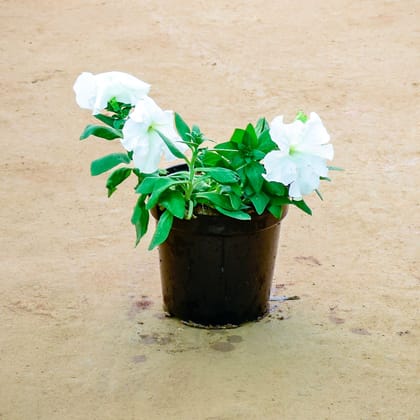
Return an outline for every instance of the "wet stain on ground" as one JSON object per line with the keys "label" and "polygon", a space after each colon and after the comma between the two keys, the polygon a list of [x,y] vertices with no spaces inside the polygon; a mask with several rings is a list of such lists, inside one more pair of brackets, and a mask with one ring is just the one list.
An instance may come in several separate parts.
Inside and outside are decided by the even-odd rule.
{"label": "wet stain on ground", "polygon": [[346,322],[345,321],[343,318],[338,317],[334,315],[330,315],[329,318],[330,321],[338,325],[338,324],[342,324]]}
{"label": "wet stain on ground", "polygon": [[173,341],[171,335],[162,335],[155,333],[151,333],[153,334],[139,334],[140,339],[142,343],[148,345],[153,344],[166,345]]}
{"label": "wet stain on ground", "polygon": [[210,347],[214,350],[221,352],[228,352],[234,350],[235,348],[232,343],[228,342],[217,342],[210,345]]}
{"label": "wet stain on ground", "polygon": [[153,302],[148,296],[144,295],[140,297],[140,299],[133,302],[132,303],[129,311],[128,312],[128,316],[131,320],[132,319],[139,313],[150,308],[153,304]]}
{"label": "wet stain on ground", "polygon": [[145,355],[137,355],[132,358],[132,360],[133,362],[137,364],[137,363],[141,363],[145,362],[147,358],[146,357]]}
{"label": "wet stain on ground", "polygon": [[281,306],[284,309],[281,309],[279,304],[270,303],[270,305],[269,312],[267,316],[264,320],[264,322],[269,322],[273,319],[274,320],[279,320],[281,321],[286,320],[291,318],[291,314],[290,316],[288,305],[285,305],[282,301]]}
{"label": "wet stain on ground", "polygon": [[170,317],[171,316],[164,314],[166,313],[158,312],[160,313],[156,313],[152,316],[154,316],[154,318],[161,319],[165,319]]}
{"label": "wet stain on ground", "polygon": [[243,338],[241,336],[237,335],[232,335],[227,337],[227,341],[230,343],[239,343],[243,341]]}
{"label": "wet stain on ground", "polygon": [[350,331],[355,334],[364,335],[371,335],[371,333],[365,329],[363,328],[352,328]]}
{"label": "wet stain on ground", "polygon": [[146,296],[142,296],[141,299],[135,302],[134,302],[133,306],[139,310],[144,310],[148,309],[153,305],[153,301]]}
{"label": "wet stain on ground", "polygon": [[319,266],[323,265],[319,262],[319,260],[312,256],[299,256],[295,257],[295,259],[296,261],[301,262],[307,265],[314,266]]}

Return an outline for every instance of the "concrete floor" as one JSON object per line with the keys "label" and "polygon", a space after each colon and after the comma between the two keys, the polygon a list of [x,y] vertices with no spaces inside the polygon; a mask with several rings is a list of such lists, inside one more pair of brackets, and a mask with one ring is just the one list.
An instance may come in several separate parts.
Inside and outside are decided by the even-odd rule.
{"label": "concrete floor", "polygon": [[[419,349],[418,180],[419,84],[419,2],[325,0],[321,2],[255,1],[87,1],[2,1],[1,57],[2,93],[0,267],[0,419],[148,419],[213,420],[254,419],[420,419]],[[198,123],[208,137],[224,142],[234,130],[264,115],[269,119],[283,113],[289,121],[299,109],[318,112],[330,133],[336,154],[335,165],[346,168],[346,172],[332,174],[333,183],[323,185],[324,203],[313,197],[308,201],[315,213],[311,218],[295,209],[284,220],[273,284],[276,295],[299,296],[300,300],[273,303],[270,317],[232,330],[198,330],[166,317],[162,313],[157,252],[147,252],[148,239],[134,250],[134,232],[129,221],[135,198],[129,185],[123,187],[110,199],[106,199],[105,177],[90,178],[89,161],[121,148],[119,144],[90,139],[80,143],[77,137],[91,118],[76,106],[71,87],[80,71],[102,72],[111,70],[127,71],[152,84],[153,97],[163,108],[176,110],[190,123]]]}

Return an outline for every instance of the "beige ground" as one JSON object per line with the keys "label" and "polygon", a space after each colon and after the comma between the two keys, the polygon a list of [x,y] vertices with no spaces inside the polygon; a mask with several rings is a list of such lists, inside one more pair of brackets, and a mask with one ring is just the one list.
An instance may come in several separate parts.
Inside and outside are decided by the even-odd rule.
{"label": "beige ground", "polygon": [[[419,26],[420,3],[416,0],[394,1],[240,1],[232,0],[98,1],[1,0],[1,148],[0,419],[213,419],[420,419],[418,218],[420,45]],[[135,199],[129,184],[108,201],[103,178],[90,178],[90,161],[120,147],[100,140],[77,141],[81,130],[90,121],[89,112],[77,109],[71,87],[80,71],[98,72],[118,69],[129,72],[153,84],[153,96],[162,107],[178,110],[188,122],[197,122],[209,137],[224,141],[235,128],[264,115],[269,119],[283,112],[290,120],[298,109],[319,112],[332,136],[336,154],[335,164],[346,168],[346,173],[333,173],[334,182],[323,187],[325,201],[309,199],[314,211],[313,218],[293,210],[284,222],[275,279],[278,295],[299,295],[302,299],[274,306],[271,318],[230,331],[214,332],[193,329],[162,316],[157,252],[146,253],[147,241],[134,250],[134,233],[128,219]]]}

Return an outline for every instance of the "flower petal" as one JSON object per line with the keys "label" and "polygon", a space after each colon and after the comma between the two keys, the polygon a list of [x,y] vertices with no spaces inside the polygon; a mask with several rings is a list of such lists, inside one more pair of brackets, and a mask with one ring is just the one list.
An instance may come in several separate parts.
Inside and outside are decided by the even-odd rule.
{"label": "flower petal", "polygon": [[297,178],[289,187],[289,196],[295,199],[302,199],[302,196],[309,194],[319,187],[320,182],[319,175],[314,172],[310,166],[303,166],[298,168]]}
{"label": "flower petal", "polygon": [[113,72],[108,72],[95,75],[91,73],[83,73],[79,76],[74,85],[74,89],[76,93],[76,102],[83,108],[91,109],[93,114],[96,115],[106,108],[109,100],[115,97],[117,101],[127,104],[135,105],[135,103],[149,92],[150,85],[140,80],[129,74],[115,71]]}
{"label": "flower petal", "polygon": [[289,185],[289,197],[290,197],[296,200],[301,200],[302,198],[302,194],[299,187],[299,183],[295,181]]}
{"label": "flower petal", "polygon": [[93,112],[97,113],[106,108],[109,100],[115,97],[117,101],[127,104],[135,105],[138,100],[148,94],[150,87],[150,85],[140,80],[129,74],[115,71],[111,72],[101,73],[96,75],[98,88],[98,91]]}
{"label": "flower petal", "polygon": [[158,170],[162,154],[162,148],[163,144],[158,133],[154,132],[147,136],[143,137],[133,151],[133,158],[134,166],[144,173],[152,173]]}
{"label": "flower petal", "polygon": [[274,118],[270,125],[270,129],[269,133],[271,138],[278,146],[280,150],[288,154],[289,152],[290,140],[287,134],[285,126],[287,126],[283,121],[283,116],[279,116]]}
{"label": "flower petal", "polygon": [[140,123],[133,120],[130,117],[126,122],[122,130],[123,134],[123,138],[121,140],[123,147],[128,151],[133,151],[144,138],[147,137],[147,133],[148,125],[144,123]]}
{"label": "flower petal", "polygon": [[123,136],[122,143],[125,148],[133,151],[133,159],[135,166],[145,173],[151,173],[156,171],[163,155],[168,160],[173,160],[176,158],[170,151],[158,133],[161,132],[173,142],[177,148],[183,152],[188,148],[181,140],[175,129],[174,120],[174,115],[172,111],[164,111],[149,97],[145,97],[138,101],[135,108],[126,122],[123,131]]}
{"label": "flower petal", "polygon": [[291,145],[298,144],[302,136],[303,130],[303,124],[301,121],[297,120],[289,124],[285,124],[283,121],[283,116],[279,116],[274,119],[270,125],[270,135],[273,141],[276,142],[280,150],[287,151],[288,154]]}
{"label": "flower petal", "polygon": [[320,182],[319,175],[309,166],[299,168],[298,173],[298,177],[297,181],[299,184],[299,188],[302,195],[306,195],[311,193],[319,187]]}
{"label": "flower petal", "polygon": [[328,174],[328,166],[327,168],[326,160],[322,158],[317,156],[309,155],[310,156],[306,156],[307,161],[312,170],[316,173],[318,177],[326,177]]}
{"label": "flower petal", "polygon": [[267,181],[279,182],[285,185],[289,184],[295,180],[297,176],[296,166],[292,159],[287,155],[280,151],[272,151],[267,154],[264,158],[262,162],[267,173],[262,175]]}
{"label": "flower petal", "polygon": [[[160,131],[167,137],[172,141],[176,148],[182,152],[184,152],[189,148],[182,140],[175,128],[174,119],[174,115],[173,111],[164,111],[160,116],[160,118],[155,125],[156,129]],[[163,150],[164,150],[165,158],[170,161],[176,159],[165,144]]]}
{"label": "flower petal", "polygon": [[136,101],[134,110],[130,113],[130,118],[137,122],[144,122],[150,125],[158,120],[159,120],[159,115],[164,112],[155,102],[153,99],[148,96],[146,96]]}
{"label": "flower petal", "polygon": [[270,133],[272,140],[276,142],[280,150],[271,152],[262,160],[266,170],[265,179],[280,182],[289,186],[289,196],[295,199],[301,199],[302,195],[309,194],[319,187],[320,177],[326,177],[328,173],[328,168],[326,164],[326,159],[333,160],[334,153],[333,146],[329,144],[330,138],[320,118],[316,113],[312,112],[308,120],[304,123],[299,120],[284,125],[283,116],[275,117],[270,126]]}
{"label": "flower petal", "polygon": [[334,156],[334,152],[332,144],[320,144],[306,143],[302,143],[295,149],[298,151],[303,153],[308,154],[314,155],[324,159],[332,160]]}
{"label": "flower petal", "polygon": [[308,120],[304,125],[304,129],[302,141],[303,143],[320,144],[325,144],[330,141],[330,137],[319,116],[315,112],[311,112]]}
{"label": "flower petal", "polygon": [[92,110],[94,105],[97,91],[97,88],[95,76],[91,73],[87,72],[82,72],[78,77],[73,85],[73,89],[76,95],[76,101],[79,106],[84,109],[88,109]]}

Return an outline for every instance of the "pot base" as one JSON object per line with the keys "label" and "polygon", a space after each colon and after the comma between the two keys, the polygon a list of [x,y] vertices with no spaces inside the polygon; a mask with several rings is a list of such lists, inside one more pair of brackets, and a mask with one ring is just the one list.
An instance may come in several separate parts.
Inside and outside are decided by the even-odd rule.
{"label": "pot base", "polygon": [[[252,322],[258,322],[265,318],[269,314],[269,310],[264,314],[255,319],[249,321],[245,321],[240,324],[232,324],[230,323],[218,325],[213,325],[197,323],[198,322],[184,320],[180,319],[180,322],[185,325],[191,327],[200,329],[213,330],[230,329],[234,329],[238,328],[245,323]],[[165,316],[171,318],[177,318],[176,316],[172,315],[164,308],[165,312]]]}

